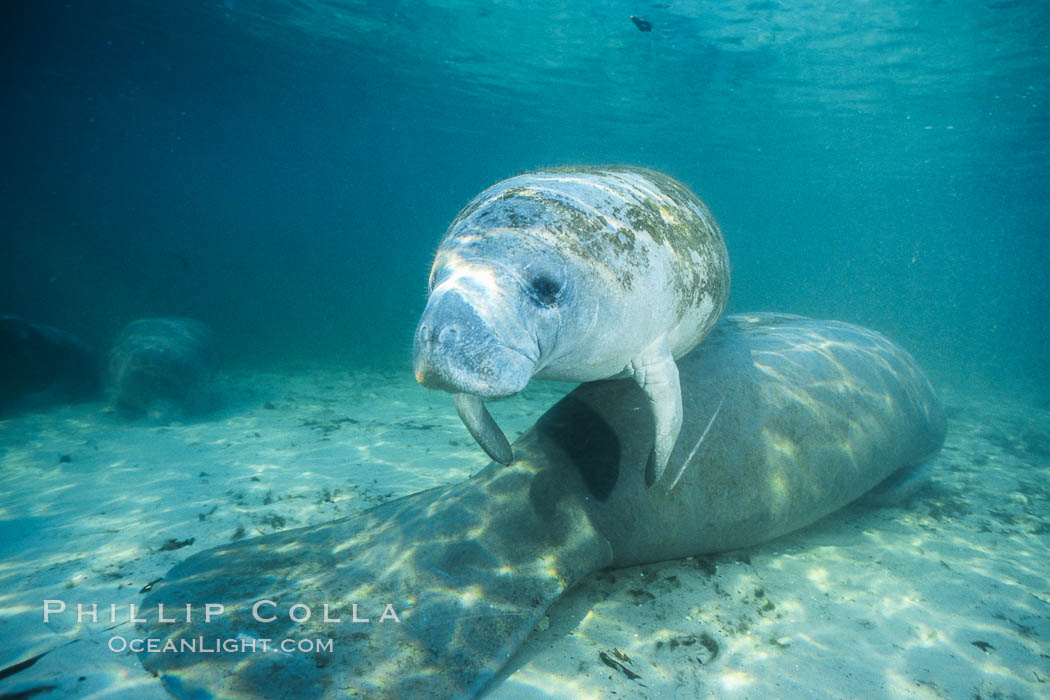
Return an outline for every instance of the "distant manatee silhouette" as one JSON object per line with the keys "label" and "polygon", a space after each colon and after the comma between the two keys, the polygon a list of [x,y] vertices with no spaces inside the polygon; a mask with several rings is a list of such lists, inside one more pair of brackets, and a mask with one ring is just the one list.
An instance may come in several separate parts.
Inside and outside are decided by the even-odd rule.
{"label": "distant manatee silhouette", "polygon": [[120,333],[109,354],[108,388],[111,404],[122,415],[129,418],[146,417],[161,420],[171,420],[203,412],[214,407],[216,396],[212,382],[218,356],[215,336],[208,326],[194,319],[171,317],[141,319],[129,323]]}
{"label": "distant manatee silhouette", "polygon": [[0,413],[8,413],[22,408],[39,407],[55,402],[91,398],[100,388],[99,366],[96,356],[74,335],[51,326],[28,321],[19,315],[5,313],[0,315]]}

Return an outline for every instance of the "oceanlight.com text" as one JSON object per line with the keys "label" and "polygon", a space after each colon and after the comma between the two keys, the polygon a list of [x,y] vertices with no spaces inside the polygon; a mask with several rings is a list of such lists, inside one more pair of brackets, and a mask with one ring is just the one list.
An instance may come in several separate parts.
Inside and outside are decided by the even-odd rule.
{"label": "oceanlight.com text", "polygon": [[285,653],[332,653],[334,648],[333,639],[287,639],[275,640],[267,638],[213,638],[203,637],[175,639],[145,638],[127,638],[119,635],[110,638],[108,645],[111,652],[120,653],[128,651],[135,653],[250,653],[279,651]]}

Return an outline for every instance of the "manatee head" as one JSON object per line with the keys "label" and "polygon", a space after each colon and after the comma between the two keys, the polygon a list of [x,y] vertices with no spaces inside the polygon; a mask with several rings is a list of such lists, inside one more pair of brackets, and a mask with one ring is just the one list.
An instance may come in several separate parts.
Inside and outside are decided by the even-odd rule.
{"label": "manatee head", "polygon": [[418,381],[426,387],[487,398],[507,397],[520,391],[551,357],[567,316],[573,316],[576,286],[572,269],[563,256],[548,245],[507,235],[489,235],[461,241],[447,241],[438,252],[430,277],[430,296],[414,337],[414,368]]}
{"label": "manatee head", "polygon": [[593,303],[578,291],[582,281],[567,257],[550,244],[511,229],[447,236],[439,250],[430,276],[430,296],[414,337],[414,367],[417,380],[425,386],[452,392],[457,411],[469,431],[492,459],[507,464],[513,459],[508,440],[482,404],[482,399],[506,397],[521,391],[538,371],[565,351],[566,329],[578,327],[582,307]]}
{"label": "manatee head", "polygon": [[180,401],[184,398],[192,381],[191,372],[165,347],[146,347],[123,356],[117,353],[111,360],[111,374],[114,385],[113,403],[121,413],[128,415],[139,415],[148,411],[153,403],[160,400]]}

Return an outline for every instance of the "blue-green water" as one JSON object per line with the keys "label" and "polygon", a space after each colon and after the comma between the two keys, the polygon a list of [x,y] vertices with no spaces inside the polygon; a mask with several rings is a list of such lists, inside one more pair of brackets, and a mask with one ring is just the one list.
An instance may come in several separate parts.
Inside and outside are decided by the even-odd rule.
{"label": "blue-green water", "polygon": [[[7,413],[6,316],[0,316],[0,627],[0,697],[163,696],[136,658],[101,646],[107,634],[130,634],[109,624],[40,626],[40,604],[53,597],[128,606],[188,555],[271,532],[326,523],[412,492],[459,481],[486,462],[443,393],[420,388],[412,377],[412,334],[426,299],[427,272],[437,243],[459,209],[483,188],[521,171],[554,164],[619,163],[653,167],[682,180],[707,202],[724,230],[733,267],[729,312],[767,310],[841,319],[880,330],[916,356],[946,401],[949,434],[925,493],[897,509],[844,509],[814,529],[717,559],[688,559],[591,577],[566,594],[530,637],[503,690],[546,688],[544,674],[580,694],[726,694],[821,696],[1035,697],[1046,685],[1050,357],[1050,4],[1045,0],[755,0],[552,2],[424,0],[9,0],[0,4],[0,311],[69,330],[101,355],[127,322],[144,317],[193,316],[214,328],[225,357],[220,409],[169,426],[124,420],[100,401]],[[569,386],[539,384],[493,410],[511,436],[526,430]],[[482,538],[448,520],[450,561]],[[419,602],[476,597],[471,591],[419,583]],[[312,670],[303,685],[277,682],[274,692],[314,692]],[[247,577],[277,575],[267,560],[248,561]]]}
{"label": "blue-green water", "polygon": [[[540,2],[72,1],[3,2],[0,22],[4,105],[0,134],[0,309],[67,329],[101,349],[127,320],[182,313],[215,326],[231,362],[255,365],[320,361],[410,368],[411,333],[425,300],[427,269],[437,242],[456,212],[482,188],[519,170],[560,163],[630,163],[661,169],[689,184],[711,207],[726,234],[734,270],[730,310],[779,310],[857,322],[881,330],[913,351],[938,381],[1025,391],[1045,403],[1050,372],[1050,7],[1040,0],[963,0],[959,2]],[[638,31],[631,14],[651,22],[652,32]]]}

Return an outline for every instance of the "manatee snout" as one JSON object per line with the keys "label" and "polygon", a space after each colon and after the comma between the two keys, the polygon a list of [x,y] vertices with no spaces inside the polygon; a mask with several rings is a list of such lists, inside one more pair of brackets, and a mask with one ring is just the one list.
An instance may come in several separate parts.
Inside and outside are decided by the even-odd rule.
{"label": "manatee snout", "polygon": [[154,400],[167,399],[177,402],[184,399],[192,382],[191,374],[170,359],[163,350],[151,349],[129,358],[117,373],[117,387],[114,399],[115,406],[124,413],[132,415],[146,411]]}
{"label": "manatee snout", "polygon": [[414,369],[417,380],[424,386],[453,393],[466,393],[485,398],[500,398],[512,395],[522,390],[531,379],[536,363],[520,351],[510,348],[480,316],[472,305],[456,292],[448,292],[430,301],[416,330],[414,341]]}

